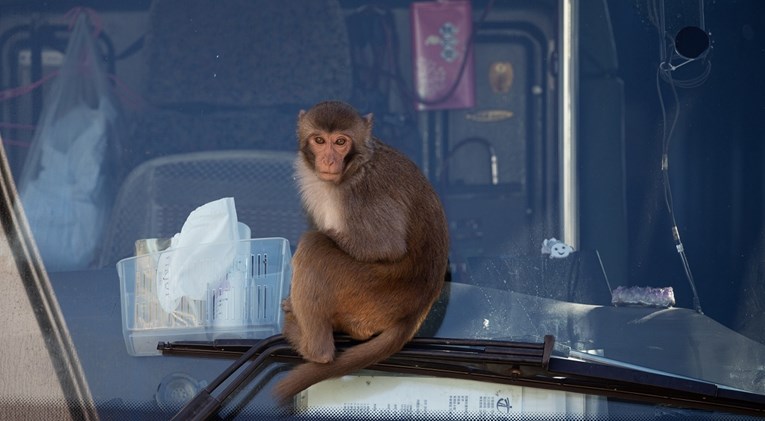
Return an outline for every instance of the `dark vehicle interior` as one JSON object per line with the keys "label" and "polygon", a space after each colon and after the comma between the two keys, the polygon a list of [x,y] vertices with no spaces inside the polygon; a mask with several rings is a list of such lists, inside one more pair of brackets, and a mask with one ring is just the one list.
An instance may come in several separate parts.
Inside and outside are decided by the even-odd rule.
{"label": "dark vehicle interior", "polygon": [[[308,225],[294,180],[297,112],[325,99],[344,100],[375,117],[374,134],[415,161],[439,194],[449,222],[449,282],[418,336],[542,344],[554,337],[553,362],[569,370],[580,367],[563,358],[578,358],[604,366],[676,376],[689,384],[658,381],[659,387],[704,395],[663,400],[647,391],[609,397],[608,384],[590,395],[587,373],[570,376],[589,406],[568,414],[598,417],[630,414],[656,420],[669,413],[691,419],[726,412],[765,417],[765,232],[763,228],[763,83],[765,4],[759,1],[651,0],[471,0],[466,53],[456,81],[417,61],[414,2],[406,0],[238,0],[40,1],[0,0],[0,143],[44,267],[99,417],[166,418],[179,410],[231,364],[243,349],[213,358],[185,355],[134,356],[126,348],[124,288],[117,262],[135,256],[137,240],[173,238],[194,208],[222,197],[235,197],[238,220],[251,228],[251,239],[285,237],[293,253]],[[61,84],[78,22],[87,22],[104,85],[90,83],[108,99],[82,118],[107,140],[97,143],[45,144],[42,126],[57,134],[68,129],[67,104],[53,102],[77,83]],[[295,360],[268,361],[276,370],[254,376],[222,407],[220,418],[244,418],[276,407],[268,388]],[[613,305],[617,287],[672,287],[672,304]],[[418,72],[429,72],[424,80],[436,80],[459,97],[461,77],[469,84],[462,105],[446,105],[417,91]],[[545,246],[555,238],[571,245],[571,254],[557,260]],[[533,388],[538,366],[525,378],[496,381]],[[541,389],[567,389],[565,379],[543,383]],[[330,403],[303,396],[302,404],[319,408]],[[277,309],[280,296],[267,301]]]}

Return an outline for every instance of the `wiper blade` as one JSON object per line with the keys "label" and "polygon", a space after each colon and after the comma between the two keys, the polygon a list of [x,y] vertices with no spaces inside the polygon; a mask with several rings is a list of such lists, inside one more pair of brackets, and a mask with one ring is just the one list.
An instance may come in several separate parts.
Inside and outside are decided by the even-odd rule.
{"label": "wiper blade", "polygon": [[[372,370],[483,381],[590,394],[698,409],[724,411],[759,416],[765,415],[765,396],[719,386],[713,383],[656,372],[553,355],[554,337],[549,335],[540,343],[516,342],[488,340],[429,338],[414,338],[400,351],[387,359],[368,368]],[[183,341],[158,344],[158,349],[165,355],[182,355],[233,358],[239,358],[194,398],[176,415],[176,419],[205,419],[217,412],[224,401],[248,378],[261,371],[271,362],[299,363],[303,360],[289,345],[281,334],[262,340],[218,340],[209,342]],[[213,391],[250,360],[250,365],[232,381],[222,393],[213,397]],[[336,336],[336,351],[341,352],[359,342],[344,336]]]}
{"label": "wiper blade", "polygon": [[[399,353],[395,354],[391,359],[434,358],[441,360],[469,361],[474,360],[484,363],[512,363],[545,367],[548,363],[554,344],[554,337],[548,334],[541,343],[517,342],[482,340],[417,337],[408,342]],[[238,357],[250,350],[254,346],[262,347],[266,343],[287,343],[281,334],[262,340],[221,339],[212,341],[191,341],[159,342],[158,349],[165,355],[190,355],[214,357]],[[360,342],[343,335],[335,335],[335,346],[340,353]],[[278,351],[272,357],[289,360],[302,358],[291,349]],[[257,355],[263,351],[256,351]]]}

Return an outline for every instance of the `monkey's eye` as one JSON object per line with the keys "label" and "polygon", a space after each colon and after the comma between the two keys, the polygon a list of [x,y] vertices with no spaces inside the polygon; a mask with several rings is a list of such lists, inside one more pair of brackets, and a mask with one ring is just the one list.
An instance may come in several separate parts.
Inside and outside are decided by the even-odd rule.
{"label": "monkey's eye", "polygon": [[314,140],[315,143],[320,145],[325,143],[325,139],[321,137],[315,137]]}
{"label": "monkey's eye", "polygon": [[345,138],[338,138],[337,140],[336,138],[335,144],[339,146],[343,146],[347,141],[347,139]]}

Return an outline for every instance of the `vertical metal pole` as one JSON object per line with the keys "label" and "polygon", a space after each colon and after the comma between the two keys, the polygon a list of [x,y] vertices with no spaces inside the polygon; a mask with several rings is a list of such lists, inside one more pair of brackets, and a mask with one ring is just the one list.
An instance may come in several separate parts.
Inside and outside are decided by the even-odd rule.
{"label": "vertical metal pole", "polygon": [[561,0],[561,54],[560,125],[560,163],[561,225],[563,241],[575,248],[579,248],[579,202],[577,160],[577,106],[578,92],[577,83],[578,71],[577,67],[578,49],[578,0]]}

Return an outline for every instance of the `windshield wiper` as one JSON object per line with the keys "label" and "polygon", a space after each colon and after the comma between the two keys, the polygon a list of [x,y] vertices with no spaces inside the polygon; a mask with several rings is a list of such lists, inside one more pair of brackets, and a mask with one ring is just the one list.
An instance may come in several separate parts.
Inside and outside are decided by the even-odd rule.
{"label": "windshield wiper", "polygon": [[[564,352],[554,354],[554,338],[548,335],[539,343],[460,339],[430,338],[414,338],[402,350],[385,360],[369,367],[370,370],[474,380],[589,394],[696,409],[721,411],[765,417],[765,396],[753,393],[721,386],[709,382],[626,366],[585,359],[571,358]],[[246,380],[263,371],[272,362],[298,363],[303,361],[280,334],[261,340],[218,340],[209,342],[183,341],[158,344],[158,349],[165,355],[237,358],[235,362],[198,394],[177,414],[175,419],[205,419],[217,412],[224,401],[236,391]],[[344,336],[336,336],[337,352],[341,352],[359,342]],[[240,373],[228,383],[222,392],[214,395],[214,391],[241,369]]]}
{"label": "windshield wiper", "polygon": [[[386,360],[368,367],[373,370],[457,378],[469,378],[476,379],[475,375],[503,378],[507,376],[521,376],[521,366],[526,371],[525,375],[530,375],[532,370],[543,372],[549,361],[554,342],[553,336],[545,336],[543,343],[504,342],[500,341],[430,338],[415,338],[405,345],[403,349]],[[240,340],[226,339],[209,342],[181,341],[168,343],[160,342],[157,348],[165,355],[176,355],[239,358],[191,400],[173,419],[203,420],[216,413],[224,401],[230,396],[249,378],[262,371],[267,366],[266,362],[275,361],[298,363],[303,360],[291,347],[282,335],[277,335],[261,340]],[[349,337],[337,335],[335,339],[337,351],[341,352],[359,343]],[[213,392],[244,366],[249,360],[253,361],[231,381],[221,393],[213,396]],[[496,365],[509,369],[507,373],[485,369],[486,365]]]}

